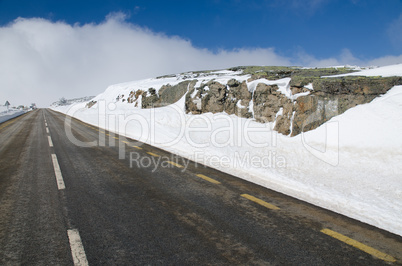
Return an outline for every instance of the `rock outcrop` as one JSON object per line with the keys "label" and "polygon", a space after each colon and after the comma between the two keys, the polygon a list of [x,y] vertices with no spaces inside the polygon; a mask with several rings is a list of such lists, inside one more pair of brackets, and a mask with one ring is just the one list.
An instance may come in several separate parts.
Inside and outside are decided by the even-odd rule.
{"label": "rock outcrop", "polygon": [[250,109],[250,104],[253,100],[252,97],[252,93],[248,89],[247,83],[244,81],[240,83],[240,82],[235,79],[230,79],[227,84],[228,90],[226,101],[224,105],[224,109],[226,113],[231,114],[235,114],[240,117],[249,118],[253,117],[252,111]]}
{"label": "rock outcrop", "polygon": [[[402,85],[402,77],[363,77],[359,76],[327,77],[322,76],[341,74],[353,72],[351,69],[343,68],[307,69],[284,67],[237,67],[229,70],[238,72],[238,76],[243,75],[243,79],[236,79],[236,75],[231,79],[225,82],[219,82],[216,78],[205,79],[211,72],[200,72],[183,74],[179,77],[184,80],[175,85],[165,84],[158,91],[151,87],[147,91],[139,90],[132,90],[128,96],[118,95],[116,100],[134,104],[138,107],[145,108],[159,107],[171,104],[179,100],[185,95],[185,109],[187,113],[198,114],[210,112],[215,113],[224,112],[244,118],[254,119],[262,123],[273,122],[274,129],[282,134],[293,136],[316,128],[335,116],[340,114],[357,105],[366,103],[383,94],[396,85]],[[286,86],[275,84],[275,80],[288,80]],[[245,81],[244,74],[250,75]],[[166,76],[170,78],[175,76]]]}
{"label": "rock outcrop", "polygon": [[158,94],[154,88],[149,88],[147,92],[142,92],[142,108],[149,108],[160,107],[172,104],[176,102],[182,98],[186,94],[189,89],[193,88],[196,82],[197,81],[184,81],[176,85],[172,86],[169,84],[164,85],[160,88]]}
{"label": "rock outcrop", "polygon": [[[314,90],[309,95],[298,97],[292,110],[295,112],[292,125],[291,135],[294,136],[302,132],[305,132],[316,128],[330,119],[335,116],[341,114],[347,110],[360,104],[364,104],[370,102],[375,98],[385,93],[394,86],[402,84],[402,77],[391,77],[387,78],[379,77],[363,77],[350,76],[339,78],[317,78],[311,83]],[[283,133],[279,128],[275,128],[278,132]]]}

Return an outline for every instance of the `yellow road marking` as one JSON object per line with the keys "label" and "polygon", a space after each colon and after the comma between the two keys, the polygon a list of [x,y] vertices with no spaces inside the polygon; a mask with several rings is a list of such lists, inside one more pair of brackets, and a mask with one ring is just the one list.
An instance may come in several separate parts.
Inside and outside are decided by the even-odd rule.
{"label": "yellow road marking", "polygon": [[11,124],[16,120],[11,121],[7,122],[0,127],[0,129],[2,129],[10,124]]}
{"label": "yellow road marking", "polygon": [[202,174],[197,174],[197,177],[199,177],[205,180],[215,184],[221,184],[220,182],[216,180],[206,176]]}
{"label": "yellow road marking", "polygon": [[122,141],[123,143],[128,144],[130,143],[126,141]]}
{"label": "yellow road marking", "polygon": [[113,137],[116,139],[118,139],[118,137]]}
{"label": "yellow road marking", "polygon": [[248,199],[261,205],[267,208],[274,210],[279,210],[280,208],[274,205],[257,198],[253,196],[246,194],[242,194],[241,196]]}
{"label": "yellow road marking", "polygon": [[336,232],[329,229],[322,229],[321,232],[332,237],[337,239],[345,243],[361,250],[382,260],[389,262],[396,262],[396,259],[389,255],[373,248],[357,241],[341,234]]}
{"label": "yellow road marking", "polygon": [[131,147],[139,149],[143,149],[141,147],[137,146],[131,146]]}
{"label": "yellow road marking", "polygon": [[183,168],[185,167],[181,165],[171,161],[167,161],[168,163],[175,166],[179,168]]}
{"label": "yellow road marking", "polygon": [[2,129],[13,123],[26,114],[28,113],[25,113],[25,114],[15,117],[15,120],[13,117],[11,121],[7,121],[2,123],[0,127],[0,129]]}
{"label": "yellow road marking", "polygon": [[161,157],[159,155],[151,152],[147,152],[148,154],[153,156],[156,157]]}

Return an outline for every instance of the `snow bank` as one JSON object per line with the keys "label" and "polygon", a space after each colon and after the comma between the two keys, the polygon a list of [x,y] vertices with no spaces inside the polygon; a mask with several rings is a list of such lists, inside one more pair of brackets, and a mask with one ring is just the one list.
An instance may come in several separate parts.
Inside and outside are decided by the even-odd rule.
{"label": "snow bank", "polygon": [[25,113],[25,111],[23,111],[15,109],[11,109],[7,110],[8,109],[4,106],[0,106],[0,123],[2,123],[6,121],[21,115]]}
{"label": "snow bank", "polygon": [[[400,135],[402,131],[402,86],[396,86],[383,96],[376,99],[370,103],[353,108],[334,118],[315,130],[293,137],[283,136],[272,130],[273,124],[263,124],[232,115],[207,113],[200,115],[185,114],[185,97],[173,105],[154,109],[139,109],[113,99],[117,90],[121,93],[138,85],[135,83],[114,85],[95,98],[98,102],[91,109],[85,108],[85,102],[67,107],[58,107],[53,109],[75,117],[83,121],[150,144],[250,181],[384,229],[402,236],[402,139]],[[159,84],[174,83],[176,78],[169,77],[163,80],[140,81],[138,86],[148,87],[151,82],[156,90]],[[400,66],[396,65],[388,68],[378,68],[369,73],[373,75],[387,75]],[[233,78],[229,72],[217,73],[219,79],[227,80]],[[288,80],[279,80],[285,94]]]}
{"label": "snow bank", "polygon": [[329,76],[324,76],[327,77],[333,77],[354,76],[380,76],[385,77],[398,76],[402,76],[402,64],[398,64],[394,65],[386,66],[372,69],[367,69],[357,72],[345,74]]}

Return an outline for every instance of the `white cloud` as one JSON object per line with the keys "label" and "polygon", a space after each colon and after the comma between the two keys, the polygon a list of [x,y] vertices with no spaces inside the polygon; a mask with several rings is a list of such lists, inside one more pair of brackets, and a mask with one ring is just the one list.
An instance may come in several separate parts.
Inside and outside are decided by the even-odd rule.
{"label": "white cloud", "polygon": [[383,66],[402,63],[402,55],[398,55],[400,56],[386,56],[378,58],[369,61],[364,65],[371,66]]}
{"label": "white cloud", "polygon": [[317,59],[313,56],[305,52],[302,48],[298,48],[298,52],[296,54],[296,61],[300,63],[295,65],[313,67],[319,67],[332,66],[339,65],[339,61],[335,58],[319,59]]}
{"label": "white cloud", "polygon": [[262,49],[239,49],[231,51],[224,50],[214,53],[206,49],[197,49],[188,41],[175,36],[171,37],[126,23],[122,14],[108,16],[105,22],[100,24],[70,25],[60,22],[55,23],[42,19],[18,19],[9,25],[0,29],[0,86],[1,90],[0,101],[8,100],[13,104],[28,104],[35,101],[43,107],[63,96],[67,98],[98,94],[111,84],[191,70],[216,69],[240,65],[289,65],[290,61],[283,57],[276,55],[272,48]]}
{"label": "white cloud", "polygon": [[396,56],[391,55],[373,59],[365,60],[360,59],[355,57],[350,50],[345,48],[337,56],[328,58],[318,59],[311,55],[308,54],[301,49],[300,48],[294,59],[290,60],[297,63],[293,65],[297,65],[311,67],[317,67],[340,66],[350,65],[363,66],[383,66],[402,63],[402,55]]}
{"label": "white cloud", "polygon": [[[102,24],[69,25],[63,22],[53,22],[43,19],[18,19],[6,26],[0,28],[0,104],[8,99],[12,105],[36,103],[44,107],[63,96],[67,98],[71,98],[98,94],[104,91],[108,85],[150,77],[193,70],[218,69],[242,65],[291,65],[322,66],[348,64],[347,60],[356,60],[350,52],[344,52],[337,58],[331,58],[319,60],[310,55],[301,53],[296,58],[292,59],[278,55],[273,48],[251,48],[247,49],[223,50],[214,53],[207,49],[196,48],[188,41],[176,36],[168,36],[148,30],[125,22],[123,14],[110,15]],[[385,57],[376,62],[383,64],[400,60],[400,57]]]}

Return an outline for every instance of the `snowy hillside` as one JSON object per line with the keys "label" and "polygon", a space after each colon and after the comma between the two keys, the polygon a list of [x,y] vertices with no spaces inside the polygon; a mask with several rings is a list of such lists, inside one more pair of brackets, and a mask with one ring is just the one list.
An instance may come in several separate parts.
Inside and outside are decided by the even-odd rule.
{"label": "snowy hillside", "polygon": [[71,99],[66,99],[63,97],[57,101],[52,103],[51,106],[52,107],[65,106],[74,104],[83,102],[87,102],[94,98],[94,96],[86,96],[84,97],[77,98]]}
{"label": "snowy hillside", "polygon": [[17,109],[11,108],[9,108],[8,110],[6,106],[0,106],[0,123],[1,123],[16,117],[25,113],[25,111]]}
{"label": "snowy hillside", "polygon": [[[383,95],[368,103],[359,105],[331,118],[327,122],[315,129],[292,137],[279,134],[273,129],[278,120],[266,123],[258,123],[252,118],[246,118],[223,112],[195,114],[186,113],[188,98],[184,95],[176,103],[163,107],[146,109],[142,108],[142,96],[130,93],[134,90],[153,88],[158,95],[160,89],[166,84],[175,85],[186,79],[182,74],[161,78],[138,81],[110,86],[105,92],[98,95],[91,102],[55,107],[53,109],[75,117],[83,121],[156,146],[239,177],[376,226],[397,234],[402,235],[402,132],[402,86],[395,86]],[[216,71],[206,73],[186,74],[197,80],[194,89],[212,80],[226,84],[234,78],[240,83],[246,80],[249,91],[255,91],[260,80],[250,81],[250,75],[237,71]],[[268,85],[277,85],[278,91],[291,101],[308,94],[313,89],[311,84],[304,85],[303,92],[291,93],[288,78],[263,81]],[[402,64],[367,70],[345,75],[394,76],[402,76]],[[252,100],[246,106],[239,100],[236,105],[240,109],[254,110]],[[129,96],[130,104],[120,99]],[[196,89],[190,99],[196,101]],[[274,118],[279,117],[283,109],[274,114]],[[116,123],[111,121],[112,116]]]}

